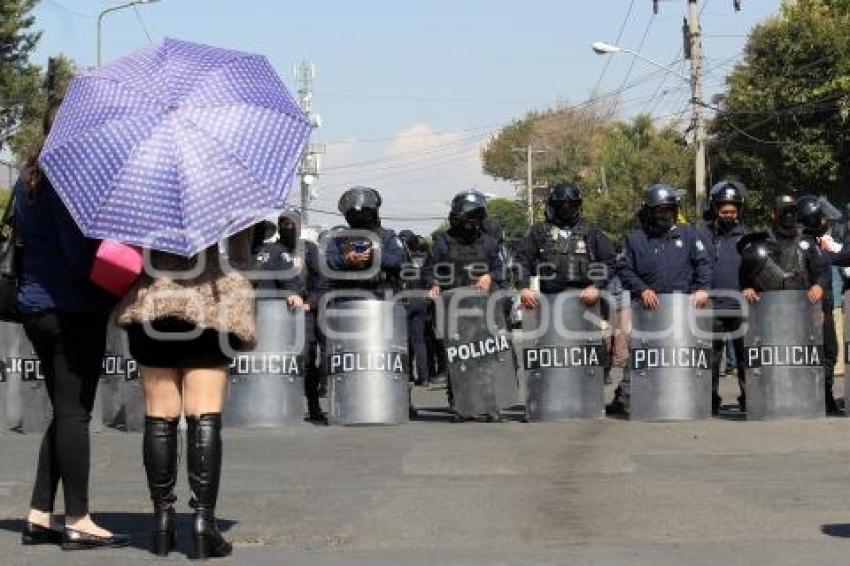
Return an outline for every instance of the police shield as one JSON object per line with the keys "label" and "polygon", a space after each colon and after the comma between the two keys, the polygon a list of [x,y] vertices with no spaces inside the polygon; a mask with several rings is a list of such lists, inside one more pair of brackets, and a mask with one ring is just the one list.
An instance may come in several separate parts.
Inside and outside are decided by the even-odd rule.
{"label": "police shield", "polygon": [[[452,394],[454,412],[461,417],[472,418],[482,415],[496,415],[502,409],[513,406],[517,402],[518,388],[513,353],[504,318],[504,313],[499,304],[490,304],[491,298],[488,294],[468,288],[460,288],[443,293],[445,307],[443,324],[447,365]],[[488,324],[488,307],[493,324],[492,329]]]}
{"label": "police shield", "polygon": [[252,351],[239,353],[230,366],[230,385],[224,413],[224,425],[231,427],[269,427],[303,422],[304,406],[304,375],[305,315],[303,310],[290,310],[285,299],[270,298],[256,300],[257,347]]}
{"label": "police shield", "polygon": [[850,370],[850,289],[843,294],[843,310],[844,316],[843,320],[844,356],[844,365],[845,385],[844,389],[845,393],[845,414],[850,414],[848,410],[850,407],[850,387],[847,386],[847,377]]}
{"label": "police shield", "polygon": [[[522,355],[523,366],[528,373],[528,394],[526,406],[526,416],[528,421],[552,421],[570,419],[598,419],[604,415],[604,394],[603,371],[606,354],[602,340],[600,309],[598,304],[590,307],[583,304],[577,294],[565,293],[560,295],[550,294],[541,297],[541,303],[548,304],[548,308],[536,311],[542,333],[533,348],[524,348]],[[542,315],[549,320],[539,320]]]}
{"label": "police shield", "polygon": [[20,357],[21,342],[24,338],[21,325],[8,322],[0,322],[0,426],[4,429],[15,429],[20,428],[21,420],[21,386],[19,373],[15,367],[15,360]]}
{"label": "police shield", "polygon": [[655,310],[648,310],[639,303],[634,305],[632,333],[630,340],[630,362],[631,382],[630,419],[645,421],[679,421],[711,418],[711,341],[709,335],[697,338],[695,330],[699,321],[698,316],[709,316],[709,312],[698,312],[692,305],[690,294],[659,294],[659,307]]}
{"label": "police shield", "polygon": [[127,354],[125,347],[124,331],[111,323],[108,328],[105,353],[101,373],[99,392],[103,424],[108,427],[123,428],[126,420],[124,398],[124,382],[126,375],[126,361]]}
{"label": "police shield", "polygon": [[47,429],[52,419],[52,409],[49,399],[42,366],[31,343],[24,335],[23,328],[19,325],[20,338],[16,343],[16,351],[10,351],[10,361],[13,374],[20,380],[20,431],[26,434],[41,433]]}
{"label": "police shield", "polygon": [[825,416],[825,400],[823,358],[823,312],[820,304],[812,305],[803,290],[761,292],[759,301],[750,306],[745,344],[745,359],[747,370],[747,420],[764,420],[786,418],[816,418]]}
{"label": "police shield", "polygon": [[406,312],[402,305],[391,301],[367,300],[347,300],[332,304],[325,311],[323,330],[326,335],[326,363],[328,375],[329,424],[337,425],[399,424],[408,421],[409,399],[408,384],[409,372]]}

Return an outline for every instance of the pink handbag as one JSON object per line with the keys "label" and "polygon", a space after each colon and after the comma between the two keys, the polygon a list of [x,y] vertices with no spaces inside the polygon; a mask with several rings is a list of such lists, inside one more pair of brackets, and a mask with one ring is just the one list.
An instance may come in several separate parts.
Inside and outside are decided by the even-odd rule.
{"label": "pink handbag", "polygon": [[112,294],[122,298],[140,276],[143,269],[143,257],[141,248],[110,240],[103,240],[99,246],[91,270],[90,277],[91,281]]}

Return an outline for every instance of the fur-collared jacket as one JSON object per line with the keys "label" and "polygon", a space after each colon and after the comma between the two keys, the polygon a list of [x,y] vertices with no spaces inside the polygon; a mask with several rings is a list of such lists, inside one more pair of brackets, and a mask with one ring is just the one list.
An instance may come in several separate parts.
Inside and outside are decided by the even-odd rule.
{"label": "fur-collared jacket", "polygon": [[123,299],[118,309],[117,320],[120,326],[154,321],[168,317],[186,321],[202,329],[211,329],[233,334],[241,341],[243,348],[252,349],[256,342],[254,294],[252,284],[240,271],[251,267],[251,230],[246,230],[230,238],[227,242],[226,262],[217,245],[211,246],[196,256],[187,258],[167,253],[152,251],[150,263],[157,270],[152,274],[144,273]]}

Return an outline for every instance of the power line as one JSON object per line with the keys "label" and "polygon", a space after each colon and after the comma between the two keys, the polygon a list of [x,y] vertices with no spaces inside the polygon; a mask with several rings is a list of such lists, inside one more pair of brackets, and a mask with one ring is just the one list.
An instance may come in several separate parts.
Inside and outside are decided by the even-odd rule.
{"label": "power line", "polygon": [[632,57],[632,61],[626,74],[622,84],[625,85],[630,77],[635,65],[648,37],[650,31],[655,18],[655,14],[652,14],[649,19],[641,40],[636,52]]}
{"label": "power line", "polygon": [[138,9],[137,5],[133,5],[133,9],[137,19],[145,34],[147,38],[148,42],[152,42],[152,38],[150,33],[149,33],[140,13]]}
{"label": "power line", "polygon": [[[615,44],[619,45],[630,16],[633,10],[636,0],[632,0],[628,8],[625,16],[620,26],[615,42]],[[599,88],[608,70],[612,60],[609,56],[605,61],[603,68],[593,89],[590,95],[595,95]]]}

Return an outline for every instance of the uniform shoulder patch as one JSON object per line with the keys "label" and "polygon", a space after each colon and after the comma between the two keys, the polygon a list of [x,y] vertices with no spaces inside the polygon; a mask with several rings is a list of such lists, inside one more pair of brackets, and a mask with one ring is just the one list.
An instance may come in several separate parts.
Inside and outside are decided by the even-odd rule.
{"label": "uniform shoulder patch", "polygon": [[799,243],[799,247],[803,250],[805,251],[809,249],[810,248],[810,244],[809,242],[805,240],[801,240]]}

